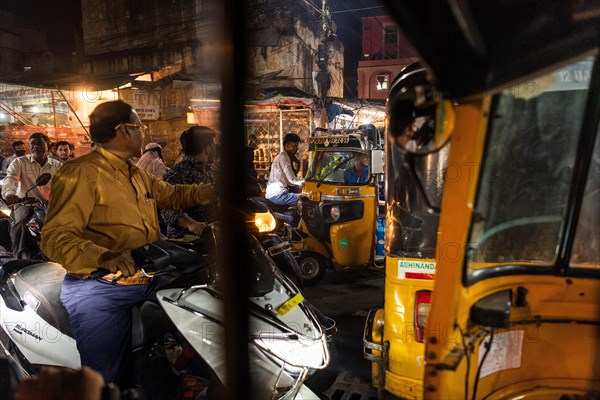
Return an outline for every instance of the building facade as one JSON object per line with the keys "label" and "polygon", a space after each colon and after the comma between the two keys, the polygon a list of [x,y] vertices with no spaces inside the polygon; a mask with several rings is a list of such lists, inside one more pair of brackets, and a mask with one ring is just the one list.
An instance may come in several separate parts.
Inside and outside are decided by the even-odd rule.
{"label": "building facade", "polygon": [[325,44],[327,65],[327,69],[330,79],[330,84],[327,97],[343,97],[343,85],[344,49],[342,43],[333,35],[325,38],[322,32],[322,19],[318,12],[306,2],[286,0],[282,1],[264,0],[255,0],[254,7],[250,8],[251,13],[248,17],[250,34],[247,51],[249,75],[250,78],[247,85],[249,99],[259,99],[267,97],[274,93],[280,93],[288,96],[309,97],[318,95],[316,76],[319,68],[316,62],[319,44]]}
{"label": "building facade", "polygon": [[403,35],[392,17],[388,16],[362,17],[362,55],[358,65],[358,98],[363,99],[385,99],[390,85],[401,70],[408,65],[418,60],[417,54]]}

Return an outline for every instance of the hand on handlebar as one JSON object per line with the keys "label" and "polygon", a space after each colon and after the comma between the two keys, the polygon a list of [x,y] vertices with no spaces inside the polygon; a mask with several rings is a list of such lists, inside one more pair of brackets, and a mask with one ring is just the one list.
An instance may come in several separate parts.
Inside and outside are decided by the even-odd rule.
{"label": "hand on handlebar", "polygon": [[99,260],[99,267],[104,268],[113,273],[120,271],[123,275],[123,277],[127,278],[134,275],[136,271],[135,262],[130,252],[125,252],[119,253],[108,251],[101,256]]}
{"label": "hand on handlebar", "polygon": [[5,202],[8,205],[12,205],[21,202],[23,199],[15,195],[11,194],[9,194],[4,198]]}
{"label": "hand on handlebar", "polygon": [[202,232],[203,232],[207,225],[206,223],[202,222],[193,221],[188,224],[187,229],[194,234],[198,236],[201,236]]}
{"label": "hand on handlebar", "polygon": [[4,198],[4,203],[8,206],[24,205],[29,204],[33,204],[39,201],[37,198],[33,197],[29,197],[21,198],[16,195],[7,195],[5,199]]}

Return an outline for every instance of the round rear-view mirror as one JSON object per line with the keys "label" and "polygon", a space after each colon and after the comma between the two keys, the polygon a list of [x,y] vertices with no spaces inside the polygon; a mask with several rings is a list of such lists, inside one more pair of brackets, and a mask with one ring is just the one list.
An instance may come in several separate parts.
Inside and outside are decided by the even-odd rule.
{"label": "round rear-view mirror", "polygon": [[426,154],[437,150],[444,146],[449,139],[454,127],[454,116],[452,103],[447,100],[439,99],[439,95],[431,83],[426,70],[418,64],[413,64],[402,71],[391,88],[386,107],[387,120],[386,127],[387,134],[391,136],[392,141],[409,153],[418,154]]}

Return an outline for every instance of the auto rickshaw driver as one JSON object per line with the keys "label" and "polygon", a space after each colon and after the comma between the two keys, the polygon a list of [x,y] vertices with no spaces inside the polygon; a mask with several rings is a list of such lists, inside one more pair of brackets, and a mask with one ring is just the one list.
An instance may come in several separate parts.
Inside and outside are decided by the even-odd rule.
{"label": "auto rickshaw driver", "polygon": [[343,175],[344,183],[348,184],[353,183],[362,183],[366,182],[370,179],[369,164],[369,158],[367,154],[361,154],[354,155],[354,166],[345,170]]}

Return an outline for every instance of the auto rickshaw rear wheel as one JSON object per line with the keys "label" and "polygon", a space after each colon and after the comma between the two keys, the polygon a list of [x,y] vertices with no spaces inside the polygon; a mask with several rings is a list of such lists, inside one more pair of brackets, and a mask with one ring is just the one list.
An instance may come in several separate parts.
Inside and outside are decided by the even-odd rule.
{"label": "auto rickshaw rear wheel", "polygon": [[302,252],[298,260],[299,267],[303,277],[304,286],[313,286],[321,280],[325,274],[328,262],[326,258],[320,254],[315,252]]}

